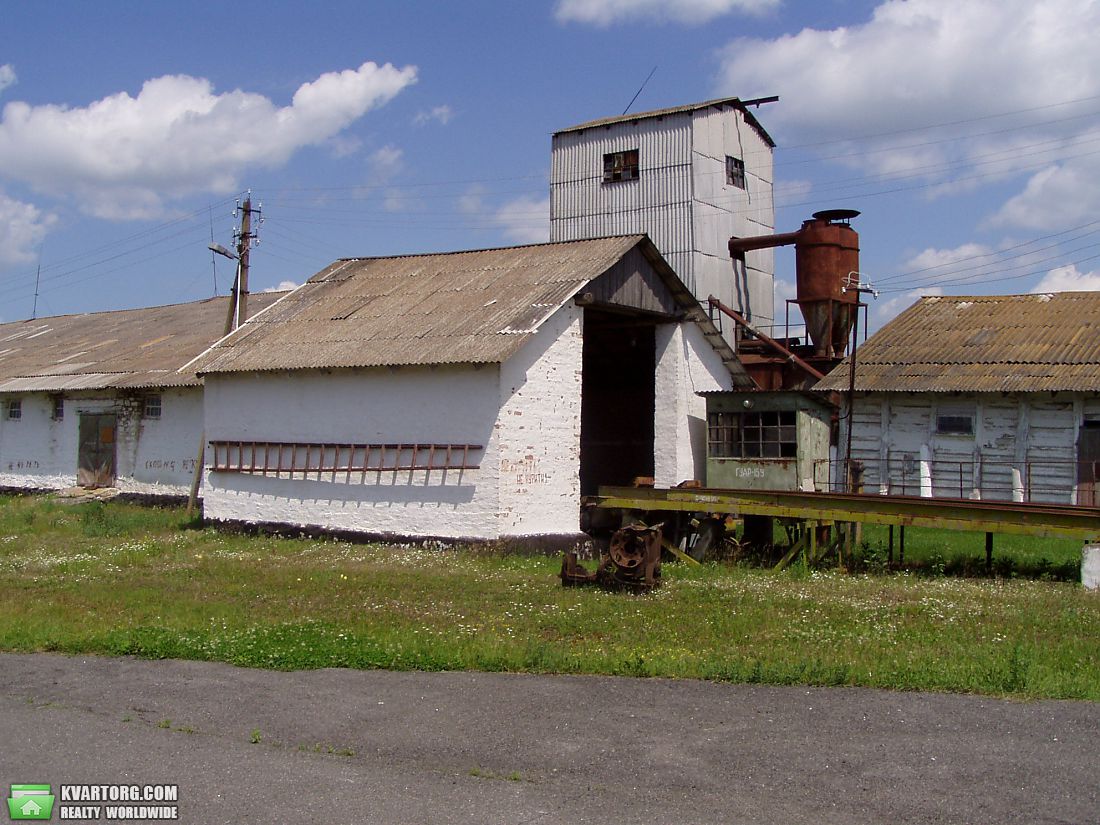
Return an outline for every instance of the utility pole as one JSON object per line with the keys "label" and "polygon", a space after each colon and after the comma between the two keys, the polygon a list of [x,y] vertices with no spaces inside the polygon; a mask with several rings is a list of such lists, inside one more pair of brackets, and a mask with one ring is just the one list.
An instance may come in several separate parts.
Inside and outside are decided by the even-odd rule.
{"label": "utility pole", "polygon": [[[235,219],[240,212],[241,221],[239,230],[234,231],[237,247],[235,254],[224,247],[212,242],[208,248],[214,253],[237,261],[237,272],[231,291],[223,337],[238,328],[247,318],[249,252],[253,242],[258,242],[256,233],[252,231],[252,213],[258,214],[258,224],[262,223],[262,205],[254,210],[251,205],[251,194],[249,190],[242,206],[239,200],[233,214]],[[196,505],[204,468],[205,428],[200,436],[200,442],[187,507],[187,515],[189,519]]]}
{"label": "utility pole", "polygon": [[239,201],[234,213],[234,218],[240,213],[241,220],[240,227],[235,233],[237,247],[235,255],[212,244],[210,248],[215,252],[237,260],[237,272],[231,292],[226,322],[223,335],[227,335],[247,320],[248,281],[249,267],[249,252],[254,242],[258,242],[257,235],[252,228],[252,214],[258,215],[258,223],[262,223],[262,206],[252,209],[250,192],[242,205]]}
{"label": "utility pole", "polygon": [[871,284],[862,282],[860,272],[850,272],[846,278],[842,292],[856,292],[856,300],[853,305],[854,315],[852,330],[852,346],[849,361],[849,378],[845,462],[844,467],[846,479],[846,487],[848,492],[855,492],[854,488],[852,469],[852,443],[854,416],[855,379],[856,374],[859,312],[860,306],[866,306],[859,301],[862,293],[866,292],[877,298],[878,293]]}

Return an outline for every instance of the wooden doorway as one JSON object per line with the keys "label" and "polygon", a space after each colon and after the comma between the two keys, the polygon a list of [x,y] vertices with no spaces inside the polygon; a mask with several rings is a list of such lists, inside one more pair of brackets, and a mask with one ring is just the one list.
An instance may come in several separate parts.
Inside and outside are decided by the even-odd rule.
{"label": "wooden doorway", "polygon": [[1082,424],[1079,434],[1077,472],[1077,504],[1088,506],[1100,506],[1100,421],[1086,420]]}
{"label": "wooden doorway", "polygon": [[117,416],[112,413],[81,413],[79,423],[78,467],[77,482],[79,486],[88,488],[109,487],[114,485],[116,478],[116,446]]}
{"label": "wooden doorway", "polygon": [[582,495],[595,495],[600,485],[630,485],[636,477],[651,477],[654,473],[656,326],[652,320],[640,319],[631,315],[609,313],[586,309],[584,319],[580,453],[580,486]]}

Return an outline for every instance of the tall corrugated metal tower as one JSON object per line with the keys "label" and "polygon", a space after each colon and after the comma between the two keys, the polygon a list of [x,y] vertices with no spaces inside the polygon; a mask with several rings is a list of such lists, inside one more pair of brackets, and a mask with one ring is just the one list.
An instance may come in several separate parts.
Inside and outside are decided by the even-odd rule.
{"label": "tall corrugated metal tower", "polygon": [[744,102],[737,98],[726,98],[587,122],[554,133],[552,140],[551,197],[551,240],[561,241],[646,232],[702,304],[713,294],[763,328],[774,324],[772,249],[748,251],[743,262],[731,260],[728,239],[774,232],[773,177],[773,141],[747,107],[773,99]]}

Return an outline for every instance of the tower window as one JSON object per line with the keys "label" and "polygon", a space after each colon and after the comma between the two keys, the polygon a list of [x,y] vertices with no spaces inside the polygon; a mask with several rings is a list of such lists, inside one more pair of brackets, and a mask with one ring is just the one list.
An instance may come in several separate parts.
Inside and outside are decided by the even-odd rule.
{"label": "tower window", "polygon": [[745,165],[743,160],[730,156],[726,156],[726,183],[742,189],[746,189],[746,182]]}
{"label": "tower window", "polygon": [[604,161],[603,182],[612,182],[634,180],[639,178],[639,150],[634,149],[621,152],[610,153],[603,156]]}

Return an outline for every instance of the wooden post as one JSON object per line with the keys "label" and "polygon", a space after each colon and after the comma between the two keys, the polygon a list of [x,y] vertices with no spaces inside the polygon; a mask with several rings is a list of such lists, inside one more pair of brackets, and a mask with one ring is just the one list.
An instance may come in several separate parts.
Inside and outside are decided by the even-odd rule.
{"label": "wooden post", "polygon": [[993,532],[986,532],[985,537],[986,569],[988,574],[992,571],[993,539]]}
{"label": "wooden post", "polygon": [[186,514],[187,518],[191,518],[194,509],[197,502],[198,493],[204,468],[205,432],[200,433],[200,441],[195,469],[190,490]]}

